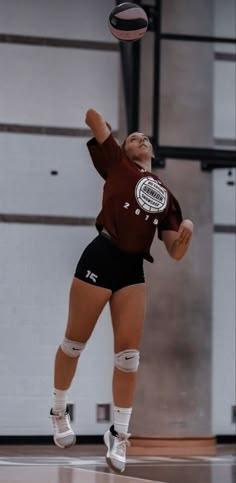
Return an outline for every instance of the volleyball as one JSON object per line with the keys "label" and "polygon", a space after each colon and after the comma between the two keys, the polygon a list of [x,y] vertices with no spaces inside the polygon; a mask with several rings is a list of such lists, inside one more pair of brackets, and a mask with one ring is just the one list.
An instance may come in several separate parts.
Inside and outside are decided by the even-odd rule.
{"label": "volleyball", "polygon": [[148,18],[146,13],[142,7],[134,3],[129,2],[125,2],[118,5],[119,6],[114,7],[110,14],[109,19],[109,28],[112,34],[116,38],[121,41],[135,41],[141,39],[146,32],[148,27]]}

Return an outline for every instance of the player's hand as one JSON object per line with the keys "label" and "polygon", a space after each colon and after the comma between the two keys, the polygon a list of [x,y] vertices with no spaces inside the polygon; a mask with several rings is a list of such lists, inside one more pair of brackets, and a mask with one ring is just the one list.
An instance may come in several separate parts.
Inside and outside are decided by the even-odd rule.
{"label": "player's hand", "polygon": [[177,237],[176,244],[177,246],[181,246],[188,245],[191,239],[193,232],[194,225],[193,224],[191,220],[185,219],[187,220],[183,220],[179,228],[178,233],[178,239]]}

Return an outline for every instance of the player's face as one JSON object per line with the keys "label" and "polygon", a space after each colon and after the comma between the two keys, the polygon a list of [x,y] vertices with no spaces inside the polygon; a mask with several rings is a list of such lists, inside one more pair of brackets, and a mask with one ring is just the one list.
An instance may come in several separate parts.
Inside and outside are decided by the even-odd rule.
{"label": "player's face", "polygon": [[153,148],[151,143],[149,139],[145,134],[138,132],[134,132],[127,137],[125,144],[125,150],[128,157],[132,160],[150,160],[153,156]]}

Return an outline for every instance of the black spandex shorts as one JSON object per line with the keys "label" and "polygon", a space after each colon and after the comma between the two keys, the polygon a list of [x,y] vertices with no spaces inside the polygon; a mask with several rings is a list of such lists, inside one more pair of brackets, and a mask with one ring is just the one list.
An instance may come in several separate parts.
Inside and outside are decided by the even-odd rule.
{"label": "black spandex shorts", "polygon": [[93,285],[109,289],[114,292],[124,287],[145,282],[143,267],[143,256],[139,254],[135,254],[122,251],[109,238],[102,234],[99,234],[85,249],[78,263],[74,276],[77,278]]}

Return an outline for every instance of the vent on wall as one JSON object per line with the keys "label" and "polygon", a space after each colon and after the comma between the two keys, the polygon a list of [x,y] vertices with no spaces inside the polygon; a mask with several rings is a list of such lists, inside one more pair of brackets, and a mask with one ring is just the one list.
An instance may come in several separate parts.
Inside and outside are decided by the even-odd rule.
{"label": "vent on wall", "polygon": [[232,423],[236,424],[236,405],[233,405],[232,408]]}
{"label": "vent on wall", "polygon": [[110,422],[110,415],[111,413],[110,404],[97,404],[96,409],[97,407],[97,422]]}
{"label": "vent on wall", "polygon": [[234,186],[235,184],[234,174],[235,174],[233,170],[229,169],[231,170],[228,170],[227,175],[227,179],[226,184],[229,186]]}

